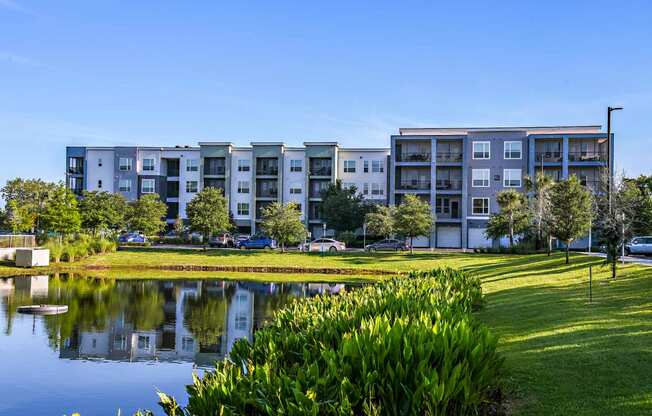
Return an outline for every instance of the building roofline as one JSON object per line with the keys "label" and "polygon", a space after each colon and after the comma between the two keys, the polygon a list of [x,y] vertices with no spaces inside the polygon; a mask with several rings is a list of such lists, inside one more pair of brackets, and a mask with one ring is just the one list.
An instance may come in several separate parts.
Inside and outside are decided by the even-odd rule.
{"label": "building roofline", "polygon": [[559,126],[522,126],[468,127],[421,128],[399,128],[399,135],[463,135],[472,132],[503,132],[526,131],[530,134],[553,132],[582,133],[596,133],[601,132],[602,125],[581,125],[569,126],[561,125]]}
{"label": "building roofline", "polygon": [[304,141],[303,144],[305,146],[334,146],[339,147],[339,143],[336,141]]}
{"label": "building roofline", "polygon": [[257,142],[253,141],[249,143],[252,145],[250,146],[285,146],[285,143],[283,142]]}
{"label": "building roofline", "polygon": [[202,141],[198,142],[199,147],[200,146],[233,146],[233,144],[232,142],[222,141],[224,142],[212,141]]}
{"label": "building roofline", "polygon": [[353,152],[390,152],[391,148],[387,147],[388,148],[339,148],[340,151],[344,151],[344,152],[348,151]]}

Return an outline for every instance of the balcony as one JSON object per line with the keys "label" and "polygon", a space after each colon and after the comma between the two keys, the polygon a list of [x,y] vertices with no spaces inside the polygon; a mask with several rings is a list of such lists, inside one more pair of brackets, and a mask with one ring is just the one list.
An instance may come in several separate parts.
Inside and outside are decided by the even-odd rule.
{"label": "balcony", "polygon": [[569,162],[605,162],[608,160],[608,156],[607,152],[597,151],[578,151],[574,152],[569,152]]}
{"label": "balcony", "polygon": [[431,162],[431,153],[427,152],[402,152],[397,154],[397,162]]}
{"label": "balcony", "polygon": [[310,172],[310,176],[331,176],[332,172],[332,170],[330,166],[327,167],[321,167],[317,169],[312,170],[314,169],[311,168]]}
{"label": "balcony", "polygon": [[225,175],[225,158],[204,158],[204,167],[203,171],[205,176],[221,176]]}
{"label": "balcony", "polygon": [[222,190],[222,191],[224,195],[225,189],[225,181],[222,179],[205,179],[204,182],[204,188],[213,188]]}
{"label": "balcony", "polygon": [[256,193],[256,197],[263,198],[277,198],[278,196],[278,190],[275,188],[271,188],[269,189],[257,189]]}
{"label": "balcony", "polygon": [[180,163],[179,159],[169,159],[166,161],[167,175],[169,177],[178,177],[180,173]]}
{"label": "balcony", "polygon": [[168,181],[167,183],[166,190],[166,194],[167,198],[178,198],[179,196],[179,182],[172,181]]}
{"label": "balcony", "polygon": [[402,179],[398,185],[398,189],[403,190],[431,190],[431,180],[415,179]]}
{"label": "balcony", "polygon": [[83,166],[72,166],[74,167],[69,167],[67,171],[68,174],[81,175],[83,175],[84,171]]}
{"label": "balcony", "polygon": [[537,151],[535,154],[535,159],[537,163],[541,163],[541,161],[546,162],[555,162],[557,163],[562,161],[562,151]]}
{"label": "balcony", "polygon": [[461,152],[440,152],[438,151],[436,155],[436,161],[439,162],[462,162],[463,158],[463,153]]}
{"label": "balcony", "polygon": [[462,189],[462,179],[436,179],[436,190],[449,191],[457,191]]}

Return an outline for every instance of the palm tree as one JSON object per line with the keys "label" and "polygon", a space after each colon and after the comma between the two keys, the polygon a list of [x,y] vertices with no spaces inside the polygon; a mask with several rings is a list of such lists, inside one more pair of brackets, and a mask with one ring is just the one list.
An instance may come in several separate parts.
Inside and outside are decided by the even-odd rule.
{"label": "palm tree", "polygon": [[515,225],[516,221],[522,217],[524,208],[524,199],[522,194],[515,190],[510,189],[498,193],[497,198],[497,202],[501,210],[501,214],[505,215],[507,222],[510,247],[513,247],[514,241]]}

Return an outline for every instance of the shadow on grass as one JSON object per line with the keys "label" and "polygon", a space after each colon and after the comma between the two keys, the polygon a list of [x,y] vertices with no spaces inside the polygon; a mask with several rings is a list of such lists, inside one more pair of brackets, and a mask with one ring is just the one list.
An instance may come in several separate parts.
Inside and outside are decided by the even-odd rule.
{"label": "shadow on grass", "polygon": [[[535,285],[504,289],[486,295],[487,305],[478,316],[501,338],[500,347],[507,359],[507,367],[513,390],[527,391],[520,414],[652,414],[652,361],[650,357],[652,341],[652,270],[634,269],[622,273],[622,278],[608,284],[604,278],[595,282],[593,293],[594,303],[588,304],[588,284],[584,282]],[[647,400],[640,400],[642,394]]]}

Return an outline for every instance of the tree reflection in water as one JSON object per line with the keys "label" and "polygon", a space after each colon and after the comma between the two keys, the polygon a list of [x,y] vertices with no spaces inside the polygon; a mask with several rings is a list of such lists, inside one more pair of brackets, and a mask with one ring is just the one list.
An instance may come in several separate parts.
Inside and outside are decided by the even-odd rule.
{"label": "tree reflection in water", "polygon": [[51,347],[62,358],[102,359],[127,361],[142,360],[173,360],[192,361],[201,366],[210,366],[213,361],[224,357],[236,339],[244,337],[251,339],[254,331],[273,315],[274,311],[296,298],[312,294],[338,292],[344,285],[310,284],[272,284],[211,280],[123,280],[87,277],[69,274],[57,274],[50,276],[0,278],[0,302],[5,318],[5,334],[10,335],[17,306],[35,303],[68,304],[68,312],[60,315],[41,317]]}

